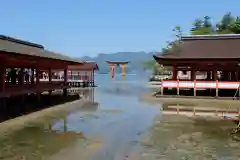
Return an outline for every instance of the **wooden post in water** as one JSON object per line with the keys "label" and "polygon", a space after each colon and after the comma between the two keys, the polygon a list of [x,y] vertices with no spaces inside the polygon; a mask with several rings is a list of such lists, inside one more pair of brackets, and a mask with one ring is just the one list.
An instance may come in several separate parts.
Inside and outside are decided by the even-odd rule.
{"label": "wooden post in water", "polygon": [[164,88],[163,89],[163,84],[161,84],[161,96],[163,96]]}
{"label": "wooden post in water", "polygon": [[68,131],[67,124],[67,117],[64,117],[64,121],[63,119],[64,125],[64,132],[67,132]]}
{"label": "wooden post in water", "polygon": [[177,96],[179,96],[180,89],[179,88],[179,80],[177,80]]}
{"label": "wooden post in water", "polygon": [[218,80],[216,80],[216,97],[218,97],[219,89],[218,91],[219,83],[218,85]]}
{"label": "wooden post in water", "polygon": [[196,95],[196,80],[194,80],[194,98]]}

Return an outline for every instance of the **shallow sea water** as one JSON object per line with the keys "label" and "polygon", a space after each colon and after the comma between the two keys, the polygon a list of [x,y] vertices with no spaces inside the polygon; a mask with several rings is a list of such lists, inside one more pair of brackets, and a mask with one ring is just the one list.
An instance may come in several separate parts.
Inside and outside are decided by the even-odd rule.
{"label": "shallow sea water", "polygon": [[139,97],[142,93],[151,92],[151,89],[146,87],[146,79],[142,79],[132,76],[127,77],[126,81],[122,82],[120,78],[114,82],[110,81],[110,77],[104,76],[96,77],[100,87],[94,88],[94,103],[90,102],[81,107],[76,107],[71,111],[46,117],[43,116],[44,121],[34,122],[30,122],[22,129],[9,134],[0,136],[0,159],[7,159],[11,160],[24,159],[37,160],[43,159],[62,160],[66,159],[77,160],[81,159],[85,160],[141,160],[145,159],[149,160],[166,159],[174,160],[183,159],[236,159],[240,158],[239,150],[240,146],[238,141],[232,139],[229,134],[234,124],[231,122],[208,121],[203,119],[192,119],[183,116],[169,115],[162,115],[160,110],[161,104],[154,104],[141,101]]}

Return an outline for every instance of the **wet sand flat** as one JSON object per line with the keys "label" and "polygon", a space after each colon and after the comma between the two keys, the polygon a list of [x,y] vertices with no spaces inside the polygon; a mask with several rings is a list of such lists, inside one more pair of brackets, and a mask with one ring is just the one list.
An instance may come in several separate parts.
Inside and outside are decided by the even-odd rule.
{"label": "wet sand flat", "polygon": [[155,118],[154,123],[151,128],[148,134],[143,137],[141,141],[141,147],[137,150],[129,155],[128,160],[167,160],[190,159],[202,159],[206,160],[221,159],[238,159],[240,156],[239,152],[240,146],[238,141],[236,141],[229,136],[229,133],[234,126],[233,123],[226,121],[219,121],[214,119],[190,118],[185,116],[167,115],[160,116],[160,115]]}
{"label": "wet sand flat", "polygon": [[27,123],[44,121],[45,120],[49,117],[48,116],[52,117],[55,113],[56,116],[58,113],[62,113],[65,111],[69,111],[74,108],[83,106],[87,101],[81,100],[75,100],[77,101],[70,102],[63,104],[54,106],[50,108],[48,108],[32,113],[25,115],[9,120],[0,123],[0,133],[12,132],[12,131],[20,129],[26,125]]}
{"label": "wet sand flat", "polygon": [[53,129],[54,124],[58,122],[59,120],[63,120],[63,123],[67,122],[66,116],[70,113],[79,110],[84,104],[89,103],[88,101],[81,99],[70,102],[64,104],[58,105],[19,117],[0,123],[0,159],[8,160],[29,159],[38,160],[47,158],[49,154],[50,155],[61,150],[61,149],[73,144],[76,140],[84,142],[84,135],[80,132],[76,132],[68,131],[64,127],[58,131]]}
{"label": "wet sand flat", "polygon": [[172,96],[164,97],[156,97],[151,94],[153,93],[146,93],[142,95],[140,99],[151,103],[160,104],[176,105],[176,104],[185,106],[196,107],[205,107],[224,108],[239,108],[240,106],[240,100],[222,99],[215,99],[197,98],[189,98],[185,97],[185,98],[182,97],[180,98]]}

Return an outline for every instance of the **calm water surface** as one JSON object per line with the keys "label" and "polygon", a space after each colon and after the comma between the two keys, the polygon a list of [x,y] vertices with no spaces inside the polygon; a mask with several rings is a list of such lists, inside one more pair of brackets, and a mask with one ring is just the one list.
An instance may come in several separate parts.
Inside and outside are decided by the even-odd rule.
{"label": "calm water surface", "polygon": [[95,103],[89,102],[81,107],[76,106],[70,107],[68,112],[53,114],[52,116],[44,117],[39,121],[26,124],[25,128],[7,135],[7,136],[2,135],[0,141],[0,159],[57,159],[55,160],[65,159],[116,160],[133,159],[131,160],[146,159],[186,159],[196,157],[203,159],[233,159],[238,158],[239,144],[228,137],[229,124],[222,124],[205,122],[193,120],[187,120],[183,118],[170,117],[170,119],[162,116],[159,108],[160,104],[150,104],[139,101],[139,96],[143,93],[151,91],[146,86],[147,79],[143,75],[139,76],[127,76],[126,81],[122,82],[121,77],[117,77],[115,81],[110,81],[110,77],[106,75],[99,75],[96,77],[99,87],[94,89],[94,99]]}

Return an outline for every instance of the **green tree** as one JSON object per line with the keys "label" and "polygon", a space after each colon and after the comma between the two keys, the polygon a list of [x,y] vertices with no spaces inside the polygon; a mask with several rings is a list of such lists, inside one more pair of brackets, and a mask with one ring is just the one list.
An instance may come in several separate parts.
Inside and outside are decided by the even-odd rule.
{"label": "green tree", "polygon": [[230,28],[231,32],[235,33],[236,34],[240,34],[240,17],[237,17],[235,21],[230,25]]}
{"label": "green tree", "polygon": [[191,34],[194,35],[205,35],[214,33],[213,27],[211,26],[213,26],[211,22],[211,18],[209,16],[205,16],[202,21],[202,19],[196,19],[193,24],[193,26],[191,30]]}
{"label": "green tree", "polygon": [[203,26],[203,20],[201,19],[196,19],[193,23],[193,28],[192,26],[191,32],[194,32],[200,30]]}
{"label": "green tree", "polygon": [[205,16],[203,22],[203,28],[212,28],[211,18],[209,16]]}
{"label": "green tree", "polygon": [[222,34],[233,33],[230,28],[230,27],[235,21],[236,20],[234,16],[232,16],[231,12],[226,13],[228,14],[223,15],[223,16],[220,22],[216,24],[217,32],[218,34]]}
{"label": "green tree", "polygon": [[175,40],[167,42],[168,44],[166,48],[167,52],[170,53],[176,53],[178,52],[181,41],[181,38],[183,34],[182,30],[180,26],[176,26],[172,31],[174,32]]}

